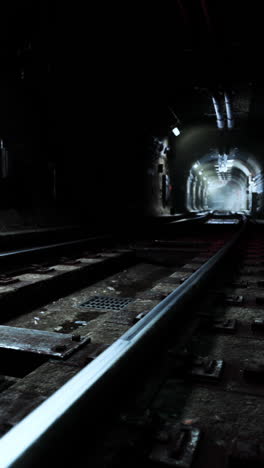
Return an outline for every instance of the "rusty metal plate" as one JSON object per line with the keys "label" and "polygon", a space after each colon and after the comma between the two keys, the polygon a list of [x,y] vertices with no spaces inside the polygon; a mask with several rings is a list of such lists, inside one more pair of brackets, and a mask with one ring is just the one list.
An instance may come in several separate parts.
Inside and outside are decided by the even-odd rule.
{"label": "rusty metal plate", "polygon": [[75,350],[84,344],[90,342],[90,337],[80,337],[80,335],[75,335],[63,334],[55,332],[51,332],[7,326],[0,326],[0,349],[21,351],[60,358],[64,358],[71,354]]}

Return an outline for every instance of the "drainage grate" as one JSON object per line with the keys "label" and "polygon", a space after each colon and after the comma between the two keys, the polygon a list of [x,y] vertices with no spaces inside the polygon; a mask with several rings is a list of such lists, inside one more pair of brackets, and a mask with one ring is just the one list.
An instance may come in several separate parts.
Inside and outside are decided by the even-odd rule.
{"label": "drainage grate", "polygon": [[80,307],[97,309],[102,309],[113,310],[118,311],[124,308],[131,302],[135,299],[133,298],[122,297],[104,296],[92,296],[89,300],[81,304],[80,303]]}

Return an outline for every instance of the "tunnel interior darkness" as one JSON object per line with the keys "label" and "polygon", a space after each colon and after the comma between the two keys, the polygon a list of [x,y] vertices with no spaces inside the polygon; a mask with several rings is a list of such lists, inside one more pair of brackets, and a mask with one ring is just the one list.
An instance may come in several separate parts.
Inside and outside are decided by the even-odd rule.
{"label": "tunnel interior darkness", "polygon": [[262,199],[263,188],[262,169],[258,161],[252,154],[241,152],[236,148],[227,154],[221,154],[216,150],[210,152],[199,159],[192,162],[187,180],[186,195],[186,206],[189,211],[214,210],[243,211],[250,213],[260,210],[263,204]]}
{"label": "tunnel interior darkness", "polygon": [[[109,14],[98,14],[99,25],[101,50],[94,47],[90,57],[92,74],[83,58],[87,54],[86,15],[65,5],[57,13],[55,5],[49,10],[48,5],[28,0],[5,3],[7,10],[0,34],[2,38],[1,111],[0,186],[2,218],[11,225],[39,226],[63,224],[100,224],[103,217],[113,226],[121,219],[166,216],[210,209],[223,208],[261,212],[263,187],[263,124],[264,96],[260,56],[253,38],[237,19],[237,9],[225,0],[212,2],[218,6],[214,19],[215,36],[208,35],[198,2],[188,2],[187,10],[191,20],[188,28],[176,1],[164,9],[162,22],[160,6],[148,8],[146,17],[135,7],[120,21],[119,11],[109,7]],[[236,28],[236,43],[230,42],[230,35],[223,35],[223,18]],[[89,127],[83,116],[83,109],[88,109]],[[73,27],[75,18],[75,34],[69,34]],[[249,17],[246,6],[245,25]],[[120,48],[120,36],[125,45]],[[153,35],[153,24],[158,25]]]}

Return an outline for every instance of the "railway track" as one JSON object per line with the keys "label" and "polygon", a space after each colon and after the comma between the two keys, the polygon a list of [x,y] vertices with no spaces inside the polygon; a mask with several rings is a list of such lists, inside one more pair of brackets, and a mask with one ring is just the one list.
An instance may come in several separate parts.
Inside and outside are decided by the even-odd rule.
{"label": "railway track", "polygon": [[[0,347],[2,355],[0,413],[0,426],[2,437],[0,441],[0,466],[46,466],[47,462],[59,466],[69,462],[71,466],[113,467],[134,466],[224,467],[229,466],[262,466],[260,433],[262,429],[262,364],[260,360],[264,325],[261,316],[263,302],[264,249],[261,226],[246,226],[242,218],[229,216],[232,223],[195,227],[192,236],[177,226],[167,226],[162,229],[163,236],[119,241],[107,246],[91,245],[59,261],[57,256],[34,266],[33,271],[10,275],[11,282],[2,286],[0,299],[3,321],[0,330]],[[258,428],[249,414],[253,407],[257,407]]]}

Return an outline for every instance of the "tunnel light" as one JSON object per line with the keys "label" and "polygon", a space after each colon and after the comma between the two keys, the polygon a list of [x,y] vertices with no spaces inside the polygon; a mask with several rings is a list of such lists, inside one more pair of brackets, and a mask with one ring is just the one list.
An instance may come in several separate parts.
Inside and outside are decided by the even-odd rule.
{"label": "tunnel light", "polygon": [[199,175],[202,175],[202,171],[199,171]]}
{"label": "tunnel light", "polygon": [[178,127],[174,127],[172,130],[173,134],[176,136],[180,135],[180,129],[179,131]]}
{"label": "tunnel light", "polygon": [[193,167],[195,169],[199,168],[198,167],[198,163],[195,163]]}
{"label": "tunnel light", "polygon": [[218,172],[223,173],[227,173],[233,166],[233,158],[232,160],[228,160],[228,156],[226,155],[219,155],[218,158],[218,163],[215,167],[217,168]]}

